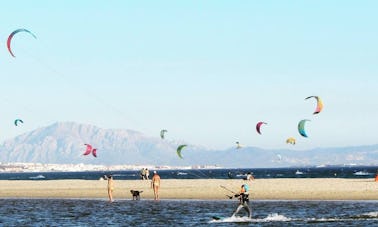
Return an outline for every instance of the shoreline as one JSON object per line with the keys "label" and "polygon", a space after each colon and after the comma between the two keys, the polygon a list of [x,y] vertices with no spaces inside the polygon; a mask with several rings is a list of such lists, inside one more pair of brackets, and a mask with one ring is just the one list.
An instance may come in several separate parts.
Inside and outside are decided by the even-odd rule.
{"label": "shoreline", "polygon": [[[248,182],[244,180],[202,179],[191,180],[185,179],[162,179],[159,193],[161,200],[231,200],[226,196],[232,196],[231,191],[237,193],[242,184],[248,183],[250,190],[250,200],[284,201],[287,200],[319,200],[323,201],[330,200],[334,201],[338,200],[342,201],[349,200],[373,201],[378,200],[378,183],[371,179],[305,178],[306,179],[279,178],[281,179],[256,179]],[[27,199],[33,198],[58,199],[98,199],[107,200],[107,180],[0,180],[0,198]],[[141,196],[141,200],[153,200],[153,192],[150,186],[150,181],[146,180],[120,180],[114,179],[114,185],[115,189],[113,195],[115,200],[131,200],[132,196],[130,192],[131,189],[142,191]]]}

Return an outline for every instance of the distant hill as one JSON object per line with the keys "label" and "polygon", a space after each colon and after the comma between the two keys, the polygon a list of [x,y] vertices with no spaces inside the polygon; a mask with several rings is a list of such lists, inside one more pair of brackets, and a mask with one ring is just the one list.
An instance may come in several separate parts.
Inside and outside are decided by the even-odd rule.
{"label": "distant hill", "polygon": [[[218,165],[224,167],[272,167],[322,165],[348,164],[367,165],[378,165],[378,145],[334,148],[322,148],[300,151],[295,151],[287,149],[275,150],[267,150],[255,147],[247,147],[240,149],[231,148],[222,150],[212,150],[199,146],[189,144],[183,151],[184,159],[180,159],[175,152],[179,142],[177,141],[148,136],[136,131],[121,129],[102,129],[92,125],[69,122],[59,122],[49,126],[26,133],[6,141],[0,145],[0,162],[28,162],[62,164],[91,164],[114,165],[122,164],[139,165],[169,165],[176,166],[199,165]],[[98,149],[98,158],[89,155],[84,157],[85,143],[91,144]]]}

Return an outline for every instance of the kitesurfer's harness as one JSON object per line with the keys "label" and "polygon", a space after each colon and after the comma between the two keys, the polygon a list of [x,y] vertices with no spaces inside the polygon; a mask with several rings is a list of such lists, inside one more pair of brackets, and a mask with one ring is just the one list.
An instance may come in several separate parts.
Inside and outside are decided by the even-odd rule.
{"label": "kitesurfer's harness", "polygon": [[240,197],[239,199],[241,203],[248,203],[249,201],[249,194],[247,193],[239,193],[241,194],[236,194],[235,197]]}

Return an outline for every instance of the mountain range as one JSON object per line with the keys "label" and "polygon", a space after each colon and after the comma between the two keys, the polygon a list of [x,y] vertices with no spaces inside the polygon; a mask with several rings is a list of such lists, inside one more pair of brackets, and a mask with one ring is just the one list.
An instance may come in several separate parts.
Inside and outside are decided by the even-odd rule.
{"label": "mountain range", "polygon": [[[68,164],[77,164],[126,165],[149,165],[162,166],[166,165],[177,166],[192,166],[215,165],[223,167],[239,168],[249,168],[330,165],[354,164],[359,165],[378,165],[378,144],[374,145],[347,147],[319,148],[301,151],[286,149],[277,149],[271,150],[254,147],[245,147],[240,149],[232,148],[220,150],[209,149],[202,146],[189,144],[182,150],[183,160],[177,156],[176,149],[181,142],[149,136],[136,131],[123,129],[103,129],[92,125],[69,122],[58,122],[51,125],[28,132],[3,142],[0,146],[0,162],[4,163],[21,162],[25,163]],[[90,144],[97,149],[97,158],[91,155],[83,156],[86,146],[83,144]]]}

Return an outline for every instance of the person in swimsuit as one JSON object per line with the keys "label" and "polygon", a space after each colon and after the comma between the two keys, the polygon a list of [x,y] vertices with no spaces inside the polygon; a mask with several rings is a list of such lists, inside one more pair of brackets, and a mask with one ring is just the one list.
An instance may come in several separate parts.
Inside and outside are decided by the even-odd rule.
{"label": "person in swimsuit", "polygon": [[109,202],[113,202],[113,197],[112,193],[114,189],[114,186],[113,177],[114,176],[110,175],[108,176],[107,177],[108,183],[107,188],[108,192]]}
{"label": "person in swimsuit", "polygon": [[156,173],[158,172],[154,171],[154,174],[151,180],[151,188],[153,188],[154,194],[154,200],[159,200],[159,194],[160,180],[160,176]]}

